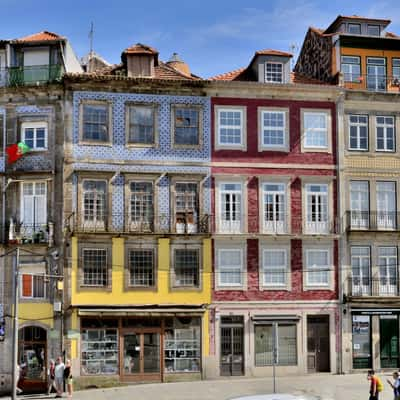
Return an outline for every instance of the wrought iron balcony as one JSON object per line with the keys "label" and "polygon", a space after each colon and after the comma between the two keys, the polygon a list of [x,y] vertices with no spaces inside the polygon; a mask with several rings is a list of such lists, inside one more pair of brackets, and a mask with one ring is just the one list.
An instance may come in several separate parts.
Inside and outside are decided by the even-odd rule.
{"label": "wrought iron balcony", "polygon": [[348,278],[348,284],[347,295],[351,297],[393,297],[400,296],[399,283],[400,283],[399,278],[395,276],[391,277],[390,276],[378,277],[360,277],[354,276]]}
{"label": "wrought iron balcony", "polygon": [[345,73],[341,72],[339,80],[340,81],[340,85],[350,89],[355,89],[372,91],[381,92],[400,92],[400,76],[393,76],[377,74],[359,74]]}
{"label": "wrought iron balcony", "polygon": [[3,242],[9,244],[46,244],[52,246],[54,242],[54,225],[52,222],[38,223],[25,223],[22,221],[11,220],[7,225],[6,223],[5,237]]}
{"label": "wrought iron balcony", "polygon": [[55,64],[53,65],[23,66],[13,67],[9,67],[6,81],[6,85],[11,86],[36,85],[37,84],[50,83],[60,81],[62,76],[62,66]]}
{"label": "wrought iron balcony", "polygon": [[178,219],[167,215],[155,217],[150,216],[137,218],[128,213],[124,214],[110,214],[84,215],[72,213],[66,220],[66,226],[71,232],[80,233],[116,233],[149,234],[210,234],[210,216],[206,214],[194,218],[192,213],[186,217],[183,217],[181,212]]}
{"label": "wrought iron balcony", "polygon": [[399,222],[400,213],[392,211],[346,211],[346,231],[399,231]]}

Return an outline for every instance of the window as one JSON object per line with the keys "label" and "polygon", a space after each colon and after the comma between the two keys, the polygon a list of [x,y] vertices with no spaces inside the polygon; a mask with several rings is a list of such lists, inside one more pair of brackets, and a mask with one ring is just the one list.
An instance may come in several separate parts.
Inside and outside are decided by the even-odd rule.
{"label": "window", "polygon": [[367,28],[367,34],[371,36],[380,36],[380,26],[378,25],[368,25]]}
{"label": "window", "polygon": [[130,183],[130,210],[129,214],[130,220],[130,227],[132,231],[149,232],[153,231],[154,225],[154,206],[153,201],[154,197],[153,188],[153,182],[145,182],[135,181]]}
{"label": "window", "polygon": [[367,86],[368,90],[377,91],[386,91],[386,58],[375,58],[367,57]]}
{"label": "window", "polygon": [[36,234],[42,235],[41,241],[44,241],[44,236],[47,229],[47,186],[46,182],[35,181],[37,182],[22,182],[21,185],[22,194],[21,199],[21,223],[22,221],[21,232],[25,239],[29,238],[33,239]]}
{"label": "window", "polygon": [[177,233],[197,233],[198,213],[198,184],[194,182],[175,182],[175,216],[176,214],[175,227]]}
{"label": "window", "polygon": [[83,223],[85,227],[92,228],[96,227],[101,229],[105,229],[106,213],[107,209],[106,202],[106,194],[107,182],[99,180],[83,180]]}
{"label": "window", "polygon": [[239,148],[245,147],[244,126],[244,110],[236,108],[217,108],[217,140],[216,147]]}
{"label": "window", "polygon": [[379,279],[379,295],[393,296],[397,296],[397,247],[379,247],[378,250]]}
{"label": "window", "polygon": [[350,184],[350,223],[352,228],[361,229],[367,229],[369,226],[369,181],[351,181]]}
{"label": "window", "polygon": [[83,141],[105,142],[109,142],[109,108],[110,108],[108,104],[82,104],[82,111],[83,115],[82,118],[83,122],[82,131],[82,137]]}
{"label": "window", "polygon": [[200,270],[199,249],[185,249],[174,249],[174,281],[173,286],[178,287],[199,287],[200,283]]}
{"label": "window", "polygon": [[191,107],[173,106],[173,121],[174,143],[175,146],[190,147],[195,147],[200,145],[200,119],[201,115],[199,107]]}
{"label": "window", "polygon": [[31,150],[47,150],[47,124],[43,122],[27,122],[22,124],[21,129],[22,130],[21,139],[26,145],[30,147]]}
{"label": "window", "polygon": [[304,135],[304,148],[324,149],[328,150],[328,114],[324,112],[310,112],[308,111],[303,113]]}
{"label": "window", "polygon": [[263,213],[264,231],[270,233],[287,233],[286,220],[286,185],[282,183],[265,183],[263,186]]}
{"label": "window", "polygon": [[353,34],[361,35],[361,24],[349,23],[348,26],[348,33]]}
{"label": "window", "polygon": [[305,184],[306,194],[306,210],[307,214],[306,223],[306,233],[313,234],[329,233],[328,206],[328,184]]}
{"label": "window", "polygon": [[155,264],[154,249],[130,249],[128,254],[129,282],[129,286],[136,287],[153,287],[155,284]]}
{"label": "window", "polygon": [[108,268],[107,251],[106,249],[90,248],[84,248],[82,253],[83,271],[83,286],[104,287],[108,285]]}
{"label": "window", "polygon": [[282,148],[286,149],[288,145],[286,137],[286,133],[287,129],[286,124],[286,111],[261,111],[261,148],[282,149]]}
{"label": "window", "polygon": [[30,273],[22,273],[20,278],[21,282],[21,298],[40,299],[45,299],[46,295],[45,279],[44,274],[39,275],[39,274],[35,275]]}
{"label": "window", "polygon": [[308,286],[328,286],[330,282],[329,276],[332,268],[330,260],[330,251],[326,249],[306,249],[306,281]]}
{"label": "window", "polygon": [[265,82],[276,83],[282,83],[283,81],[283,65],[282,63],[274,62],[266,62],[265,65]]}
{"label": "window", "polygon": [[263,256],[262,262],[263,268],[263,286],[281,287],[285,287],[287,285],[288,271],[288,255],[286,249],[270,248],[263,250],[262,256]]}
{"label": "window", "polygon": [[346,82],[354,82],[359,83],[360,81],[361,76],[360,57],[354,56],[342,56],[341,59],[341,71],[343,74],[345,83]]}
{"label": "window", "polygon": [[394,229],[396,226],[396,219],[397,215],[396,210],[396,182],[381,182],[376,183],[377,210],[377,227],[381,229]]}
{"label": "window", "polygon": [[349,150],[368,151],[368,115],[349,115]]}
{"label": "window", "polygon": [[352,324],[353,362],[353,369],[363,369],[372,367],[371,350],[371,330],[370,315],[352,315]]}
{"label": "window", "polygon": [[[275,326],[277,330],[276,335],[277,341],[276,345],[277,355],[276,364],[282,366],[293,365],[297,365],[297,345],[296,324],[288,324],[280,323]],[[255,366],[268,366],[273,364],[274,336],[274,328],[272,324],[270,325],[255,325]]]}
{"label": "window", "polygon": [[242,229],[242,183],[231,182],[233,183],[221,183],[219,187],[220,191],[220,206],[219,231],[225,233],[240,233]]}
{"label": "window", "polygon": [[392,67],[393,83],[397,84],[398,86],[400,83],[400,58],[395,59],[394,57],[392,60]]}
{"label": "window", "polygon": [[377,151],[388,151],[392,152],[395,151],[395,126],[394,117],[380,116],[376,116],[376,147]]}
{"label": "window", "polygon": [[243,249],[221,249],[223,248],[217,250],[217,256],[218,286],[225,287],[239,287],[243,285]]}
{"label": "window", "polygon": [[128,144],[139,145],[155,145],[155,122],[156,110],[154,106],[142,105],[132,105],[128,107],[128,124],[127,128],[128,136],[127,140]]}
{"label": "window", "polygon": [[370,295],[370,248],[366,247],[352,246],[351,249],[351,256],[352,278],[352,295],[359,296],[366,295]]}

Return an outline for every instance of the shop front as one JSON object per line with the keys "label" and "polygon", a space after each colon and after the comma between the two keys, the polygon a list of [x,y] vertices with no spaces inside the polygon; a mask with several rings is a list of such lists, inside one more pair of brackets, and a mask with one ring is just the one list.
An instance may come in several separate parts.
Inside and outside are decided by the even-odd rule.
{"label": "shop front", "polygon": [[120,382],[155,382],[172,381],[178,379],[201,379],[202,365],[202,325],[203,317],[202,313],[189,314],[169,313],[165,315],[145,316],[138,316],[130,315],[125,317],[117,316],[98,317],[93,316],[80,318],[80,342],[79,346],[80,372],[80,377],[93,377],[97,375],[115,376]]}

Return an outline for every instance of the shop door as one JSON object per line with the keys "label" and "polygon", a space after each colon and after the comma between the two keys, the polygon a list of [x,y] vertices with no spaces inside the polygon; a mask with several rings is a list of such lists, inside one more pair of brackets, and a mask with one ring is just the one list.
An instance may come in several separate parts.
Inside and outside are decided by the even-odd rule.
{"label": "shop door", "polygon": [[243,317],[234,317],[221,317],[221,345],[220,372],[221,376],[239,376],[243,375],[243,355],[244,351],[243,340],[244,329],[243,328]]}
{"label": "shop door", "polygon": [[158,329],[157,331],[144,331],[126,332],[122,333],[121,344],[122,357],[121,370],[121,376],[122,380],[131,381],[161,381],[161,333]]}
{"label": "shop door", "polygon": [[381,368],[399,368],[399,339],[398,316],[380,316],[380,354]]}
{"label": "shop door", "polygon": [[330,352],[329,329],[329,316],[308,316],[307,321],[307,360],[308,372],[330,372]]}

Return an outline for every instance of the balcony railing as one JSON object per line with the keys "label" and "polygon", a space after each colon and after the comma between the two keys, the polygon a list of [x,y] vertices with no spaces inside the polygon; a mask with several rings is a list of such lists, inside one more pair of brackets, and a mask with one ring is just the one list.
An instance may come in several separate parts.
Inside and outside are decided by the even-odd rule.
{"label": "balcony railing", "polygon": [[340,82],[341,86],[352,89],[358,89],[371,91],[386,92],[400,92],[400,76],[392,76],[377,74],[362,74],[340,73]]}
{"label": "balcony railing", "polygon": [[375,278],[367,277],[358,277],[355,276],[348,278],[348,295],[352,297],[366,297],[370,296],[375,297],[391,297],[400,295],[399,286],[399,282],[400,282],[398,277],[392,277],[388,276]]}
{"label": "balcony railing", "polygon": [[49,246],[53,245],[54,239],[54,225],[52,222],[38,223],[26,223],[18,221],[12,220],[6,225],[4,243],[13,244],[48,244]]}
{"label": "balcony railing", "polygon": [[400,213],[396,212],[386,211],[346,211],[346,229],[349,231],[395,231],[399,230],[399,221]]}
{"label": "balcony railing", "polygon": [[37,66],[26,66],[10,67],[5,71],[4,78],[4,86],[13,86],[32,85],[55,82],[60,81],[62,76],[62,65],[39,65]]}

